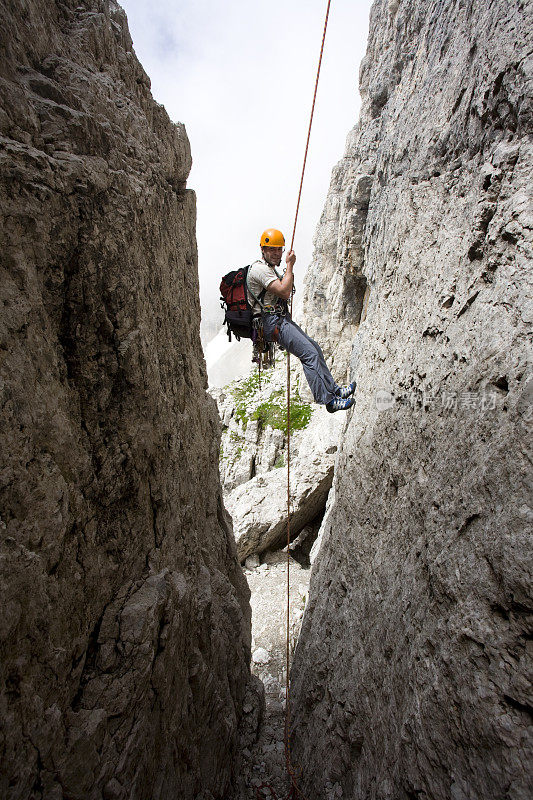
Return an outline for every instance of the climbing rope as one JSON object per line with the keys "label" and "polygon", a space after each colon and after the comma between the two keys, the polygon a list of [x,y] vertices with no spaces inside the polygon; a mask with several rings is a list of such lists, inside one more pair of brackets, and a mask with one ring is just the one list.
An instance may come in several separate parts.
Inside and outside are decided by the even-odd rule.
{"label": "climbing rope", "polygon": [[[290,353],[287,351],[287,571],[286,614],[286,685],[285,698],[286,702],[285,715],[285,755],[287,774],[291,783],[287,800],[295,800],[299,797],[305,798],[297,785],[296,776],[291,757],[290,726],[290,588],[290,555],[291,521],[290,480],[291,401],[290,396],[291,385],[290,366]],[[331,1],[328,0],[316,77],[311,111],[297,202],[290,249],[293,249],[307,159],[319,78],[320,74]],[[277,797],[270,786],[265,785],[269,790],[274,798]],[[292,317],[292,294],[290,304],[290,312]]]}
{"label": "climbing rope", "polygon": [[317,91],[325,40],[331,2],[331,0],[328,0],[320,52],[311,111],[304,158],[298,196],[294,223],[290,249],[293,248],[302,190],[304,176],[308,152],[311,130],[313,120]]}

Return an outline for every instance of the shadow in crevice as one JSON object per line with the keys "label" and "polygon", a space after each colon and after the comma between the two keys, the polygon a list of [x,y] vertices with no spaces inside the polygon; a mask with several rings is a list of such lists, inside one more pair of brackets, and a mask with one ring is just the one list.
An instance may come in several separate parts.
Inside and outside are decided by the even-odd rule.
{"label": "shadow in crevice", "polygon": [[345,319],[349,320],[352,324],[358,325],[364,320],[364,311],[366,307],[367,291],[367,281],[365,276],[360,273],[355,274],[348,272],[344,277],[343,302],[343,312]]}
{"label": "shadow in crevice", "polygon": [[310,555],[312,547],[318,536],[318,534],[325,512],[325,505],[310,523],[303,528],[295,539],[291,542],[290,547],[291,556],[305,569],[310,568],[311,564],[310,559]]}

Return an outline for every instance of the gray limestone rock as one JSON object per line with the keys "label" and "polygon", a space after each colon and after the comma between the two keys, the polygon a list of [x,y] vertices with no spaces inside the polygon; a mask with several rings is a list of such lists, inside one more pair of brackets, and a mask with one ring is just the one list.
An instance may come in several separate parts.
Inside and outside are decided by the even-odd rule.
{"label": "gray limestone rock", "polygon": [[[288,781],[284,748],[285,728],[287,615],[287,582],[289,591],[289,645],[291,654],[297,640],[306,599],[310,571],[292,558],[288,561],[286,552],[274,551],[265,554],[264,572],[254,571],[248,577],[250,587],[253,624],[253,651],[260,656],[252,662],[252,670],[264,689],[265,705],[263,723],[255,737],[242,742],[243,747],[234,790],[227,800],[257,800],[254,781],[260,777],[259,783],[267,784],[270,790],[266,789],[259,796],[276,797],[280,800],[288,796]],[[244,704],[246,721],[248,704]]]}
{"label": "gray limestone rock", "polygon": [[1,272],[0,367],[0,661],[0,796],[8,798],[220,798],[229,784],[243,697],[249,676],[250,634],[249,592],[237,561],[229,519],[223,508],[217,469],[219,429],[215,405],[205,393],[206,377],[200,342],[194,194],[184,186],[192,162],[186,134],[151,97],[148,78],[134,55],[124,13],[112,0],[67,0],[60,2],[3,3],[0,51]]}
{"label": "gray limestone rock", "polygon": [[[223,429],[221,449],[220,472],[226,506],[232,518],[239,559],[244,562],[250,554],[262,553],[286,541],[287,504],[286,366],[282,361],[263,375],[260,389],[257,374],[219,389],[209,389],[216,400]],[[291,381],[292,417],[290,450],[291,470],[291,535],[296,537],[307,524],[323,511],[331,485],[339,438],[345,422],[343,413],[331,414],[305,397],[306,381],[297,359],[291,361]]]}
{"label": "gray limestone rock", "polygon": [[[372,7],[368,51],[361,68],[362,114],[347,141],[345,157],[336,169],[318,232],[316,258],[306,283],[306,326],[314,337],[331,340],[324,350],[351,369],[358,382],[357,411],[350,419],[338,457],[332,497],[314,557],[310,594],[292,673],[294,761],[302,767],[301,787],[309,800],[325,797],[332,786],[356,800],[479,800],[489,798],[524,800],[531,796],[531,500],[531,335],[533,323],[531,165],[533,17],[531,3],[505,0],[377,0]],[[348,330],[354,338],[353,354],[336,346]]]}
{"label": "gray limestone rock", "polygon": [[[296,445],[291,460],[290,478],[291,518],[291,533],[294,537],[324,509],[333,478],[333,473],[339,437],[345,421],[341,413],[330,415],[323,406],[315,406],[309,425],[294,435]],[[286,542],[287,518],[287,470],[285,466],[255,476],[224,495],[226,507],[232,518],[239,560],[244,561],[250,554],[263,552]]]}

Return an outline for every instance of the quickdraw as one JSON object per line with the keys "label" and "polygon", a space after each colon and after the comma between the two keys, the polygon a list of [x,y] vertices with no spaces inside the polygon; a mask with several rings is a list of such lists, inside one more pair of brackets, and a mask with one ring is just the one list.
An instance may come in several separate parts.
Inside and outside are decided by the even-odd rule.
{"label": "quickdraw", "polygon": [[275,365],[275,350],[274,343],[265,341],[263,323],[261,316],[256,316],[253,320],[253,333],[252,337],[253,349],[252,362],[257,364],[259,377],[259,389],[261,389],[261,369],[270,368]]}

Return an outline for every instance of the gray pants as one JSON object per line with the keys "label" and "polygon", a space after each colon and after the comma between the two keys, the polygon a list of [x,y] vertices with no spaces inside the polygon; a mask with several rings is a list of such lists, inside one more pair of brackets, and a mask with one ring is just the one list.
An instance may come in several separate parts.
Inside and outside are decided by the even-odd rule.
{"label": "gray pants", "polygon": [[[301,362],[307,380],[316,403],[327,404],[334,398],[338,385],[334,380],[327,366],[320,346],[303,331],[292,319],[290,315],[282,316],[275,314],[263,314],[263,325],[266,341],[277,341],[286,350],[297,357]],[[275,337],[275,328],[278,328],[278,338]]]}

